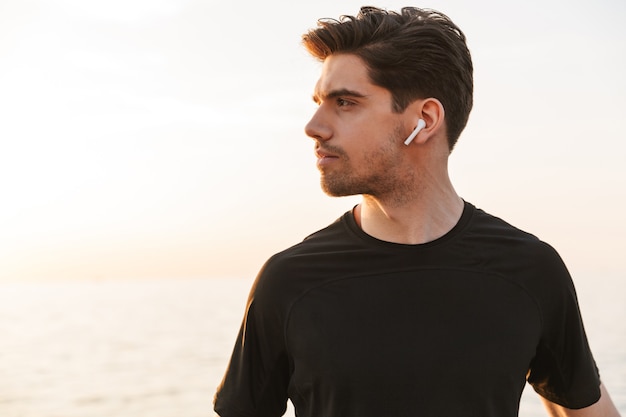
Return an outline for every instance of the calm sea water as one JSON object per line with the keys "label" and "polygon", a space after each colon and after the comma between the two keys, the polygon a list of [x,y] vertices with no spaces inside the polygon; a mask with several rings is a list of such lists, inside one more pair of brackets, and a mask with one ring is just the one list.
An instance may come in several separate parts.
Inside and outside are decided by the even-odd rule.
{"label": "calm sea water", "polygon": [[[206,417],[212,415],[212,397],[224,371],[238,329],[251,280],[240,279],[209,279],[33,283],[0,283],[0,417]],[[579,293],[586,318],[587,328],[603,378],[621,412],[626,416],[626,308],[624,301],[625,287],[621,280],[606,280],[601,285],[579,284]],[[536,396],[529,387],[523,397],[520,416],[532,417],[545,415]],[[289,409],[287,416],[293,416],[293,410]]]}

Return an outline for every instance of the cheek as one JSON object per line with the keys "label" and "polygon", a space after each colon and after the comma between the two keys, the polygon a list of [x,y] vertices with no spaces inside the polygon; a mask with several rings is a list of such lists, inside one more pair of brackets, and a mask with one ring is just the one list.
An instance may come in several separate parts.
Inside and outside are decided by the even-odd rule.
{"label": "cheek", "polygon": [[366,148],[360,149],[358,153],[359,163],[363,168],[369,171],[378,170],[382,170],[390,174],[393,171],[400,169],[404,166],[404,159],[405,153],[403,139],[394,134],[389,134],[380,138],[374,145]]}
{"label": "cheek", "polygon": [[401,167],[405,160],[406,154],[406,146],[403,141],[406,139],[404,130],[402,125],[398,124],[394,127],[389,129],[378,138],[378,145],[372,153],[370,157],[379,161],[379,164],[384,164],[388,170]]}
{"label": "cheek", "polygon": [[370,162],[376,162],[378,158],[397,158],[397,154],[402,152],[405,146],[404,141],[406,137],[403,124],[398,120],[393,118],[388,115],[384,117],[365,112],[351,120],[350,123],[341,123],[336,126],[335,137],[339,140],[335,143],[344,150],[351,160],[364,159]]}
{"label": "cheek", "polygon": [[370,144],[369,148],[383,154],[390,155],[400,152],[405,149],[404,141],[406,137],[403,126],[399,123],[391,124],[387,121],[386,125],[382,123],[376,126],[372,126],[368,129],[363,131],[363,135],[367,135]]}

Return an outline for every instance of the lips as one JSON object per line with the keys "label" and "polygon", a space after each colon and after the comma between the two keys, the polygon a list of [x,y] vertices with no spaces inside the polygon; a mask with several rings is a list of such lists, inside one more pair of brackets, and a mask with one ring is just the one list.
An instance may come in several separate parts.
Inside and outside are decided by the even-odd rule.
{"label": "lips", "polygon": [[317,163],[318,167],[324,166],[338,159],[337,155],[326,150],[319,148],[315,149],[315,154],[317,158]]}
{"label": "lips", "polygon": [[336,158],[337,156],[327,151],[321,149],[317,149],[315,152],[316,155],[318,159],[329,158]]}

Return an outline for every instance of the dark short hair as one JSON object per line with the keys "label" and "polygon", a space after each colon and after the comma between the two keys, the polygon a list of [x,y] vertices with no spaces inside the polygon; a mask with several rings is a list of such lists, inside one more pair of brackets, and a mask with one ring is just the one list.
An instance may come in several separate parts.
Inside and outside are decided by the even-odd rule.
{"label": "dark short hair", "polygon": [[452,150],[467,122],[473,103],[473,65],[463,32],[445,15],[434,10],[405,7],[398,13],[374,7],[362,7],[357,16],[343,16],[339,19],[320,19],[317,27],[303,35],[303,44],[312,55],[322,61],[332,54],[350,53],[358,56],[365,62],[372,82],[390,91],[393,98],[393,111],[400,113],[404,111],[410,103],[418,99],[433,97],[441,102],[445,110],[449,149]]}

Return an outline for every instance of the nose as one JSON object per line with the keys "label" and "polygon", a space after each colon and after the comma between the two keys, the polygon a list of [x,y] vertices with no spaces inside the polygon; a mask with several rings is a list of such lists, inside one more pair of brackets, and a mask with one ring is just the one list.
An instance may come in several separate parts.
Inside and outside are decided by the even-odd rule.
{"label": "nose", "polygon": [[309,122],[305,125],[305,131],[306,135],[313,139],[320,141],[325,141],[329,140],[332,136],[332,130],[327,122],[324,118],[323,115],[322,107],[320,106],[313,115]]}

